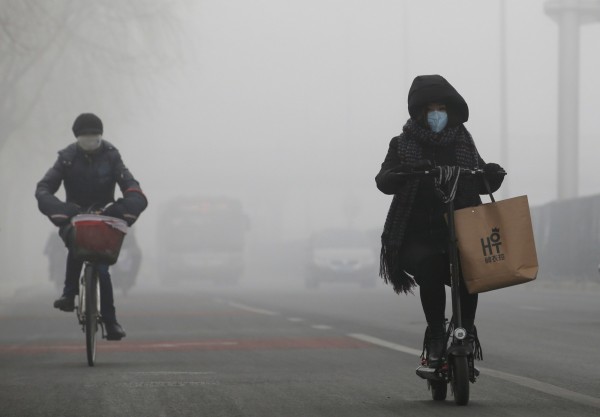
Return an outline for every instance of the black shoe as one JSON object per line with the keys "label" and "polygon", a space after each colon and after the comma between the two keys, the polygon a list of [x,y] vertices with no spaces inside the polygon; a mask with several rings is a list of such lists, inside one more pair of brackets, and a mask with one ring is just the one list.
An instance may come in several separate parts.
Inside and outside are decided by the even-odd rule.
{"label": "black shoe", "polygon": [[467,329],[467,335],[465,339],[471,348],[474,358],[478,360],[483,360],[483,355],[482,348],[480,342],[478,338],[477,331],[476,327],[474,325],[469,329],[471,330]]}
{"label": "black shoe", "polygon": [[444,357],[446,341],[445,326],[443,322],[439,323],[430,324],[426,330],[425,345],[425,349],[427,353],[426,357],[427,367],[437,369],[444,363]]}
{"label": "black shoe", "polygon": [[66,312],[73,312],[75,308],[74,296],[70,296],[62,295],[59,299],[55,300],[53,305],[55,309],[56,308]]}
{"label": "black shoe", "polygon": [[105,322],[104,324],[106,332],[106,340],[116,341],[120,340],[127,335],[119,323],[115,321],[111,321],[109,322]]}

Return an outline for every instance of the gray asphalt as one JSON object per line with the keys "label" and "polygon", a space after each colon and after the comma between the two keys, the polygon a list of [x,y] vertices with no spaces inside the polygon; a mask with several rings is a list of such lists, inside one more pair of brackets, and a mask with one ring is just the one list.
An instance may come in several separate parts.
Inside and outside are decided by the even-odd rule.
{"label": "gray asphalt", "polygon": [[243,283],[238,288],[186,287],[166,291],[133,290],[126,298],[117,294],[118,315],[129,336],[119,342],[100,341],[95,368],[86,366],[84,338],[73,313],[62,313],[51,309],[54,291],[20,291],[13,297],[0,298],[0,416],[405,416],[469,415],[486,416],[600,416],[600,292],[542,288],[534,283],[481,295],[477,321],[484,352],[481,378],[471,386],[471,401],[467,407],[456,407],[449,392],[447,402],[432,402],[424,381],[415,375],[425,325],[417,296],[397,296],[385,285],[365,290],[349,285],[329,285],[313,291],[264,286],[253,287]]}

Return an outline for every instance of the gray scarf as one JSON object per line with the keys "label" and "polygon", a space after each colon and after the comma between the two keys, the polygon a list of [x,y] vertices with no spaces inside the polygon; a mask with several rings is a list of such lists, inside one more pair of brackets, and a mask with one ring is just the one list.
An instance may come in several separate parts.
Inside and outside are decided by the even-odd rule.
{"label": "gray scarf", "polygon": [[[409,293],[416,284],[413,278],[406,273],[399,260],[406,229],[420,180],[408,180],[401,190],[395,194],[388,212],[381,238],[382,245],[380,257],[380,275],[386,283],[391,283],[396,293]],[[456,164],[462,167],[471,168],[478,167],[479,156],[471,135],[463,125],[448,128],[439,133],[435,133],[421,126],[414,119],[409,119],[403,128],[403,132],[398,138],[398,154],[402,164],[409,164],[423,159],[423,146],[438,146],[442,152],[453,144],[454,148],[453,156]],[[459,192],[479,198],[476,185],[469,177],[459,183]],[[473,202],[477,202],[474,198]]]}

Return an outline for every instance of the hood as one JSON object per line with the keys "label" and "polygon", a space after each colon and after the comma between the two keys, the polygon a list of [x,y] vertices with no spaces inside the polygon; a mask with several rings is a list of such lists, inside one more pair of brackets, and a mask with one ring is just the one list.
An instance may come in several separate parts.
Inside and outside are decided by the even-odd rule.
{"label": "hood", "polygon": [[456,125],[461,124],[467,121],[469,116],[469,111],[467,103],[452,85],[443,77],[439,75],[421,75],[414,79],[408,94],[408,108],[411,118],[417,120],[422,112],[422,109],[430,103],[436,102],[445,104],[448,110],[450,120]]}

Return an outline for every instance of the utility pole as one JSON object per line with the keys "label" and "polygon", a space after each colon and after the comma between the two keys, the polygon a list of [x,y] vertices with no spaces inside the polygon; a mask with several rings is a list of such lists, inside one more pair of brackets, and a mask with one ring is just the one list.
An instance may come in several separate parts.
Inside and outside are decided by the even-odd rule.
{"label": "utility pole", "polygon": [[[509,161],[509,147],[507,129],[508,131],[507,102],[507,65],[506,42],[506,0],[500,0],[500,88],[500,157],[500,163],[507,172],[510,172]],[[510,195],[509,182],[505,180],[501,189],[502,196],[506,198]]]}
{"label": "utility pole", "polygon": [[558,180],[558,200],[578,197],[579,117],[579,98],[580,26],[587,23],[600,22],[600,0],[547,0],[545,4],[545,12],[557,22],[559,27],[558,116]]}

